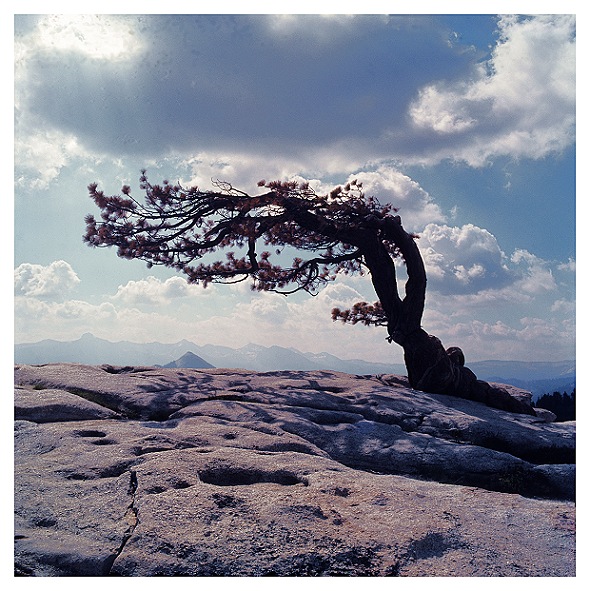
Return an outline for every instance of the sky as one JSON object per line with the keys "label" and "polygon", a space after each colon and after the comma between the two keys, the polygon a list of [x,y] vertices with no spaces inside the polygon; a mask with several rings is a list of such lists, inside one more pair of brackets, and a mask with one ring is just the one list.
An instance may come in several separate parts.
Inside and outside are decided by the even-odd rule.
{"label": "sky", "polygon": [[19,344],[47,339],[74,340],[88,332],[110,341],[165,342],[190,341],[240,347],[250,342],[387,362],[402,362],[402,349],[385,341],[385,329],[332,323],[330,309],[376,299],[368,277],[342,277],[313,297],[250,292],[248,284],[191,286],[175,271],[120,259],[112,249],[92,249],[82,243],[85,214],[98,214],[86,188],[94,181],[108,194],[117,194],[126,183],[139,198],[138,178],[143,167],[154,184],[165,179],[207,189],[216,178],[255,194],[259,179],[307,179],[319,193],[354,178],[362,181],[365,192],[397,207],[407,230],[415,232],[427,269],[428,287],[423,327],[447,346],[461,346],[468,362],[488,359],[545,361],[575,359],[576,199],[576,15],[551,12],[531,15],[455,14],[221,14],[126,14],[109,14],[16,14],[14,20],[14,340]]}

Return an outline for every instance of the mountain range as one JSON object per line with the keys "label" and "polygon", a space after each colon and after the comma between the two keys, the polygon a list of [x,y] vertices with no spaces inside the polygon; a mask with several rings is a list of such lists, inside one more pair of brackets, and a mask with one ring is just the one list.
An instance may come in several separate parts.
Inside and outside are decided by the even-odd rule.
{"label": "mountain range", "polygon": [[[15,344],[14,363],[37,364],[67,362],[95,365],[103,364],[178,367],[226,367],[266,371],[289,370],[304,371],[325,369],[354,374],[407,374],[404,364],[371,362],[359,359],[341,359],[326,352],[318,353],[302,352],[297,349],[273,345],[269,347],[251,343],[241,348],[233,348],[209,344],[201,345],[185,340],[170,344],[158,343],[109,342],[86,332],[80,339],[69,341],[44,340],[37,343]],[[480,379],[508,383],[530,390],[536,397],[556,390],[570,392],[575,386],[576,372],[574,360],[551,362],[493,361],[472,362],[468,364]]]}

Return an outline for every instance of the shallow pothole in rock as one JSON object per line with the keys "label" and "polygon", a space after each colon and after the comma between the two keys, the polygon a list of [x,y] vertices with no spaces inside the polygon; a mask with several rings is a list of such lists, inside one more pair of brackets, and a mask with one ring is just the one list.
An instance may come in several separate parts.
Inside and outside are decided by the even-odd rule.
{"label": "shallow pothole in rock", "polygon": [[272,483],[289,486],[300,484],[308,485],[307,481],[293,473],[286,470],[278,470],[269,472],[260,470],[235,467],[213,467],[199,471],[199,478],[203,483],[221,486],[230,486],[251,485],[259,483]]}

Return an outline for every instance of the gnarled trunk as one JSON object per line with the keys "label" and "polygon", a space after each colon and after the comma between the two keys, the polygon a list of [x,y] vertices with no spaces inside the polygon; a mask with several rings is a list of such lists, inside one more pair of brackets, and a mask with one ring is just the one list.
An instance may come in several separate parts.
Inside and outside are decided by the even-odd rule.
{"label": "gnarled trunk", "polygon": [[464,354],[460,348],[454,347],[445,350],[440,340],[421,329],[408,336],[403,345],[405,362],[410,384],[415,389],[427,392],[451,395],[484,403],[489,406],[507,411],[532,415],[536,414],[530,404],[512,397],[505,389],[497,387],[477,378],[473,371],[464,366]]}
{"label": "gnarled trunk", "polygon": [[427,279],[422,257],[412,235],[408,234],[401,225],[399,217],[385,221],[383,229],[395,242],[405,260],[408,278],[403,299],[399,296],[394,262],[379,239],[369,240],[363,245],[364,260],[370,271],[373,285],[387,318],[388,340],[396,342],[403,348],[409,383],[412,388],[426,392],[452,395],[484,403],[492,407],[525,414],[534,414],[532,406],[511,397],[507,391],[477,379],[476,375],[464,365],[464,355],[460,348],[455,347],[445,350],[440,340],[422,329],[421,324],[425,301]]}

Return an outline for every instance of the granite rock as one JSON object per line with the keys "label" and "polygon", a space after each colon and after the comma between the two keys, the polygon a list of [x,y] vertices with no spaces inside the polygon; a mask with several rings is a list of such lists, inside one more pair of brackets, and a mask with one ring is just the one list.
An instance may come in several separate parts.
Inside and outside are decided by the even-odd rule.
{"label": "granite rock", "polygon": [[192,576],[573,576],[575,572],[575,422],[555,423],[539,417],[509,413],[463,399],[414,391],[401,376],[357,376],[329,371],[259,373],[232,369],[177,369],[54,364],[15,367],[15,573],[32,576]]}

